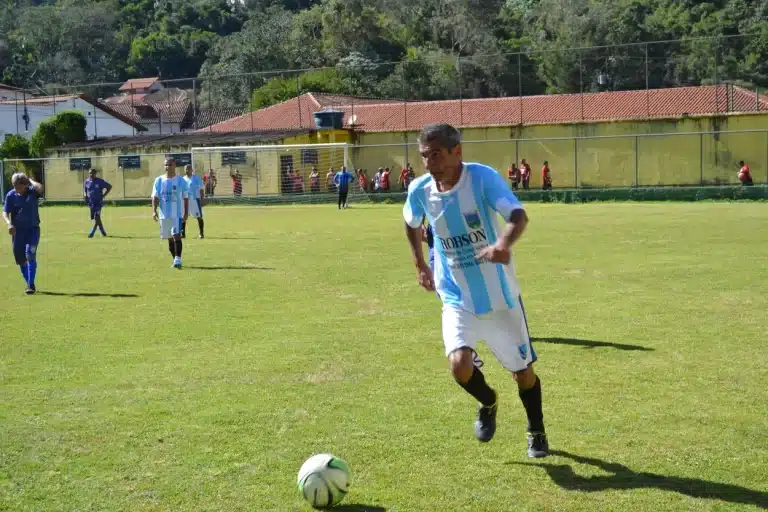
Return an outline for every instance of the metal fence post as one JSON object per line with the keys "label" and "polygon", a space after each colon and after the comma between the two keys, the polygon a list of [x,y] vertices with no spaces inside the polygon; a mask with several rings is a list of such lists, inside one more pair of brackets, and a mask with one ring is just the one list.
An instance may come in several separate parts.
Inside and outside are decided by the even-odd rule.
{"label": "metal fence post", "polygon": [[579,188],[578,183],[578,138],[574,138],[574,188]]}
{"label": "metal fence post", "polygon": [[700,136],[700,185],[704,185],[704,135],[703,132]]}
{"label": "metal fence post", "polygon": [[639,187],[639,136],[634,136],[634,149],[635,171],[635,188]]}
{"label": "metal fence post", "polygon": [[6,192],[4,188],[6,176],[5,173],[5,160],[3,159],[4,160],[0,160],[0,197],[5,197]]}
{"label": "metal fence post", "polygon": [[125,172],[125,171],[126,170],[121,167],[120,169],[122,177],[123,191],[123,199],[127,199],[126,192]]}
{"label": "metal fence post", "polygon": [[768,132],[766,132],[766,142],[765,146],[766,150],[766,163],[765,161],[766,167],[766,184],[768,184]]}

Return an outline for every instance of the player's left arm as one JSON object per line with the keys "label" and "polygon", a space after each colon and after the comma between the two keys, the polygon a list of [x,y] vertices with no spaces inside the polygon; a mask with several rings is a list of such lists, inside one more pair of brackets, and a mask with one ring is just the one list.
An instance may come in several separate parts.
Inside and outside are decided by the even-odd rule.
{"label": "player's left arm", "polygon": [[491,207],[505,219],[506,223],[505,229],[498,239],[495,244],[484,249],[480,252],[480,257],[484,257],[494,263],[508,264],[511,258],[511,248],[522,235],[526,228],[529,220],[527,214],[511,188],[499,173],[490,169],[483,175],[483,192]]}
{"label": "player's left arm", "polygon": [[36,181],[31,177],[28,178],[30,185],[38,196],[38,197],[42,197],[43,192],[44,188],[42,184]]}
{"label": "player's left arm", "polygon": [[181,181],[182,184],[181,189],[184,208],[183,213],[183,218],[186,222],[189,214],[189,186],[183,178]]}
{"label": "player's left arm", "polygon": [[104,192],[102,197],[104,198],[110,193],[112,189],[112,185],[108,182],[104,181]]}

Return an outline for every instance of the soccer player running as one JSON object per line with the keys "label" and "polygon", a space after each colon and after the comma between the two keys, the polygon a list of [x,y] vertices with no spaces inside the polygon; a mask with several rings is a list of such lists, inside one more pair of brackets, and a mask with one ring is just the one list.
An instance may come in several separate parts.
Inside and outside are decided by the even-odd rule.
{"label": "soccer player running", "polygon": [[[199,238],[204,240],[204,224],[202,208],[204,193],[204,185],[200,176],[195,174],[192,165],[185,165],[185,173],[184,180],[187,184],[189,199],[189,216],[197,219],[200,234]],[[186,219],[182,224],[182,238],[186,238]]]}
{"label": "soccer player running", "polygon": [[[428,173],[416,179],[409,190],[403,212],[409,241],[420,285],[431,292],[436,289],[443,302],[442,329],[445,350],[454,379],[481,404],[475,424],[475,435],[480,442],[489,442],[495,434],[498,396],[487,383],[475,360],[477,341],[484,340],[501,364],[514,375],[528,419],[528,457],[545,457],[549,450],[543,422],[541,385],[531,366],[537,358],[530,341],[525,314],[511,256],[511,246],[519,239],[528,222],[526,212],[502,176],[486,165],[463,162],[460,132],[450,125],[425,126],[419,137],[419,150]],[[434,231],[435,261],[434,274],[425,261],[422,246],[422,223],[425,217]],[[498,224],[497,212],[507,221],[504,229]]]}
{"label": "soccer player running", "polygon": [[94,221],[94,225],[89,233],[88,237],[93,238],[98,227],[102,236],[106,237],[107,233],[105,231],[101,217],[101,211],[103,207],[103,200],[111,191],[112,185],[97,176],[98,171],[95,169],[90,169],[89,176],[84,183],[84,198],[89,207],[90,213],[90,219]]}
{"label": "soccer player running", "polygon": [[350,183],[354,182],[354,176],[348,172],[345,166],[342,166],[341,171],[336,174],[333,179],[333,183],[338,189],[338,209],[346,209],[348,205],[347,201],[348,197]]}
{"label": "soccer player running", "polygon": [[3,218],[7,224],[9,233],[12,238],[12,249],[15,260],[21,271],[27,285],[25,292],[29,296],[36,292],[35,281],[37,267],[36,254],[40,236],[40,221],[38,207],[38,198],[42,196],[43,186],[22,173],[15,173],[11,179],[13,189],[8,192],[5,198],[3,210]]}
{"label": "soccer player running", "polygon": [[189,211],[189,195],[187,185],[183,178],[176,175],[175,166],[175,160],[171,158],[165,158],[165,174],[157,177],[154,183],[151,195],[152,201],[153,220],[160,222],[160,229],[161,239],[167,239],[169,251],[173,258],[173,268],[182,269],[182,253],[183,245],[181,235],[182,223],[187,220]]}

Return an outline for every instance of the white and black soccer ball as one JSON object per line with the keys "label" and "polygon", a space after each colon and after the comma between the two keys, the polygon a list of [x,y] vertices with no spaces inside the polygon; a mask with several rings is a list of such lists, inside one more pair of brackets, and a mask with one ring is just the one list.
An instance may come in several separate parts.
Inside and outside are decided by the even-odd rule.
{"label": "white and black soccer ball", "polygon": [[307,460],[301,467],[298,474],[298,487],[304,498],[310,503],[313,508],[319,509],[332,507],[341,502],[348,491],[350,482],[350,472],[348,464],[343,460],[331,454],[315,454]]}

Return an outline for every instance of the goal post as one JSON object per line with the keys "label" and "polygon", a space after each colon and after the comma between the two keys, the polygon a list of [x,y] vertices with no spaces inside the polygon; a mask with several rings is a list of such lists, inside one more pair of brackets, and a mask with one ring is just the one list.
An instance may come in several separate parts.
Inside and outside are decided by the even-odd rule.
{"label": "goal post", "polygon": [[331,178],[344,167],[356,178],[350,190],[350,199],[359,201],[368,199],[367,193],[361,189],[357,178],[350,145],[346,143],[319,143],[315,144],[297,144],[212,147],[192,147],[191,152],[192,164],[196,172],[203,177],[206,187],[206,196],[215,198],[229,198],[248,202],[248,198],[260,196],[281,196],[294,202],[328,202],[337,194]]}

